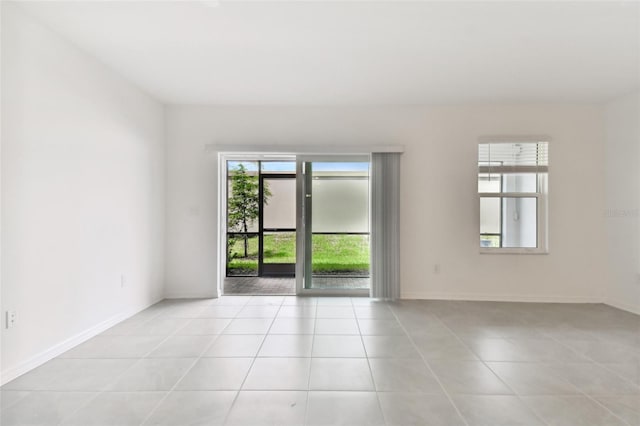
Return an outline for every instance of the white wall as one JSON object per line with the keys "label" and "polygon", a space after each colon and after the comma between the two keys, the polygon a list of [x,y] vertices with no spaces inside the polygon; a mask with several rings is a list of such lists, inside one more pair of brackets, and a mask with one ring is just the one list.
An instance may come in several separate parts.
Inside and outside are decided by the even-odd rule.
{"label": "white wall", "polygon": [[[161,298],[163,289],[164,196],[164,107],[23,13],[14,3],[2,2],[2,317],[2,382],[8,380],[129,314]],[[8,331],[4,326],[5,310],[16,310],[18,319],[17,325]],[[121,273],[125,276],[125,286],[121,289]]]}
{"label": "white wall", "polygon": [[[348,108],[167,106],[167,247],[166,296],[208,296],[214,294],[217,271],[217,175],[216,154],[204,150],[205,143],[279,144],[358,144],[403,144],[407,148],[402,160],[401,218],[402,296],[409,298],[444,298],[513,300],[602,301],[607,267],[604,216],[603,112],[601,106],[579,105],[504,105],[496,106],[364,109]],[[477,145],[479,137],[496,134],[517,135],[550,135],[550,255],[480,255],[477,189]],[[439,274],[434,273],[434,264],[441,265]]]}
{"label": "white wall", "polygon": [[608,282],[608,303],[640,314],[640,135],[640,93],[635,93],[610,102],[606,107],[606,163],[607,167],[606,182],[606,204],[605,215],[607,223],[610,267]]}

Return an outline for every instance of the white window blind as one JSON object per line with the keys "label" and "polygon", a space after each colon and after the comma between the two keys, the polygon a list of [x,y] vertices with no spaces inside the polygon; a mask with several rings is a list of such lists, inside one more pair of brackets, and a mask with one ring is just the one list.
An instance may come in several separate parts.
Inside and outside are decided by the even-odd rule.
{"label": "white window blind", "polygon": [[478,164],[480,169],[480,173],[544,173],[548,171],[548,163],[549,159],[548,150],[548,142],[539,141],[541,142],[515,142],[479,143],[479,159]]}

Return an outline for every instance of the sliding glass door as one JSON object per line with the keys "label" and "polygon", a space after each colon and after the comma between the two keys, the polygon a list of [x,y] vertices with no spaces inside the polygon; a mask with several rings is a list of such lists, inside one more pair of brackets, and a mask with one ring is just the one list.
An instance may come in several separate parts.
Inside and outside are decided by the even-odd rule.
{"label": "sliding glass door", "polygon": [[303,262],[298,269],[298,292],[310,294],[345,294],[361,295],[370,293],[370,187],[369,174],[370,164],[368,156],[315,157],[303,156],[298,161],[299,227],[298,244],[301,245],[298,255]]}
{"label": "sliding glass door", "polygon": [[225,246],[226,273],[224,277],[224,291],[228,294],[281,294],[368,295],[370,284],[370,156],[297,156],[296,160],[274,159],[259,155],[252,157],[226,159],[225,164],[226,173]]}

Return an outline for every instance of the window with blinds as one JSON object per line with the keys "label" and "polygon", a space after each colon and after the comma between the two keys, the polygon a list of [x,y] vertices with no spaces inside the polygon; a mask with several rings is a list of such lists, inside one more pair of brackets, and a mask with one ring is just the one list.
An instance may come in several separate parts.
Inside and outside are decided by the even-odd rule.
{"label": "window with blinds", "polygon": [[548,141],[517,142],[499,141],[498,142],[480,142],[478,152],[478,189],[480,208],[480,247],[482,252],[547,252],[546,226],[547,207],[546,196],[548,189],[548,164],[549,160]]}

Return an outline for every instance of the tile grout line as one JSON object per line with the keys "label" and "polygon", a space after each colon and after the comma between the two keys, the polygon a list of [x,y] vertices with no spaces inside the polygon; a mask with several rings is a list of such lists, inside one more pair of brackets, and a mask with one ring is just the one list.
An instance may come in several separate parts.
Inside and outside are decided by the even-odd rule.
{"label": "tile grout line", "polygon": [[[638,388],[638,386],[633,383],[629,381],[625,378],[610,370],[605,366],[593,359],[586,355],[578,353],[578,352],[563,342],[557,339],[553,335],[548,335],[550,339],[560,344],[564,347],[581,356],[590,361],[594,364],[613,374],[628,383]],[[619,416],[610,409],[595,398],[591,395],[580,389],[575,385],[574,385],[585,397],[598,405],[603,408],[612,415],[616,418],[620,420],[627,425],[631,426],[626,420]],[[640,399],[640,394],[635,395]]]}
{"label": "tile grout line", "polygon": [[466,418],[462,414],[460,410],[449,393],[446,389],[442,382],[429,363],[426,358],[419,349],[416,344],[413,338],[404,325],[400,320],[392,306],[388,306],[394,316],[396,320],[400,325],[410,341],[414,348],[420,355],[424,363],[428,369],[440,386],[443,392],[447,398],[454,408],[460,419],[462,419],[466,426],[470,426]]}
{"label": "tile grout line", "polygon": [[[246,302],[238,311],[234,317],[221,331],[217,336],[201,354],[193,362],[185,371],[183,374],[174,384],[168,391],[165,391],[165,394],[158,402],[149,412],[145,418],[140,422],[140,426],[142,426],[147,422],[170,395],[184,378],[193,368],[198,361],[203,358],[203,354],[210,348],[224,331],[232,322],[236,318],[239,313],[246,305]],[[218,304],[212,303],[213,307]],[[207,309],[205,308],[203,312]]]}
{"label": "tile grout line", "polygon": [[[575,388],[577,392],[576,394],[562,395],[551,395],[547,394],[531,395],[521,395],[514,391],[514,394],[532,411],[539,417],[541,417],[535,409],[522,401],[522,397],[532,396],[537,397],[555,397],[559,396],[580,397],[585,397],[603,408],[617,419],[621,420],[625,424],[629,423],[619,416],[592,396],[583,391],[570,381],[566,379],[561,380]],[[492,371],[507,387],[512,388],[502,378],[499,374],[492,369],[488,362],[522,364],[551,364],[547,361],[485,361],[462,340],[459,335],[455,332],[436,314],[434,316],[463,346],[476,355],[479,361]],[[540,331],[540,337],[527,337],[532,340],[538,339],[554,341],[585,360],[577,363],[592,363],[597,365],[621,378],[626,382],[638,388],[639,387],[614,371],[585,355],[581,354],[554,336],[543,331]],[[490,338],[500,339],[508,341],[513,340],[520,340],[511,336],[498,336]],[[603,396],[610,396],[615,397],[620,395],[608,394]],[[527,325],[526,321],[521,325]]]}
{"label": "tile grout line", "polygon": [[[271,320],[271,322],[262,340],[254,357],[253,358],[245,376],[237,391],[227,412],[221,424],[226,425],[229,419],[229,417],[236,403],[246,381],[265,342],[267,338],[275,320],[283,305],[285,298],[284,300],[284,296],[274,316]],[[266,297],[274,297],[270,295]],[[251,296],[252,298],[257,296]],[[257,306],[262,306],[260,305],[254,305]],[[266,296],[259,296],[264,297]]]}
{"label": "tile grout line", "polygon": [[313,361],[313,350],[315,342],[316,337],[317,315],[317,300],[314,298],[315,302],[314,306],[315,308],[314,313],[313,334],[311,350],[311,359],[309,369],[309,374],[307,382],[306,401],[305,406],[304,421],[303,419],[305,425],[309,424],[308,420],[309,406],[310,384],[311,378],[311,365]]}
{"label": "tile grout line", "polygon": [[[176,328],[173,332],[169,334],[163,339],[159,341],[159,343],[139,358],[64,358],[67,359],[136,359],[133,363],[116,376],[112,383],[113,385],[128,372],[144,359],[163,344],[170,338],[174,336],[183,328],[187,325],[188,322],[181,327]],[[72,417],[81,410],[88,406],[101,395],[107,393],[107,389],[100,389],[102,390],[97,391],[94,396],[90,398],[67,416],[62,418],[56,425],[61,425]],[[139,325],[138,328],[161,316],[162,310],[148,320]],[[125,334],[120,336],[154,336],[151,334],[147,335]],[[91,391],[79,391],[81,392],[94,393]],[[105,335],[108,336],[117,336],[119,335]],[[154,391],[157,392],[164,392],[162,391]],[[163,302],[161,300],[158,304]],[[94,337],[101,336],[102,334]]]}
{"label": "tile grout line", "polygon": [[[521,395],[513,390],[500,376],[497,372],[495,372],[487,362],[520,363],[530,363],[549,364],[549,362],[543,361],[485,361],[471,348],[443,321],[436,315],[434,317],[455,336],[457,340],[469,350],[477,356],[479,361],[481,362],[513,392],[517,396],[519,400],[540,418],[538,411],[531,407],[522,400],[522,397],[531,396],[555,397],[564,395],[552,395],[546,394],[542,395]],[[619,420],[628,425],[628,422],[617,415],[613,411],[579,388],[569,380],[563,378],[563,381],[575,388],[578,394],[566,395],[575,397],[580,396],[585,397],[603,408]],[[609,371],[606,367],[602,365],[585,355],[579,353],[572,348],[556,338],[552,335],[542,332],[542,340],[548,339],[560,344],[564,347],[580,357]],[[509,337],[496,337],[496,339],[507,340],[518,340],[517,338]],[[625,378],[625,381],[633,385],[633,383],[629,382]],[[529,338],[534,340],[537,338]]]}
{"label": "tile grout line", "polygon": [[[125,368],[121,373],[115,376],[113,384],[115,384],[133,368],[145,359],[161,359],[159,358],[150,358],[151,354],[156,351],[169,340],[178,336],[188,336],[186,335],[179,334],[195,320],[200,319],[197,317],[189,316],[196,312],[202,314],[213,306],[234,307],[238,307],[238,311],[228,320],[229,322],[220,329],[209,343],[204,345],[205,349],[201,351],[199,355],[191,356],[165,357],[166,358],[195,358],[195,362],[187,367],[186,371],[169,390],[163,390],[137,391],[141,393],[148,393],[165,394],[159,400],[159,401],[144,419],[143,423],[149,422],[152,416],[157,414],[158,409],[166,400],[170,395],[175,393],[178,385],[193,368],[196,363],[203,358],[205,358],[207,352],[218,340],[229,327],[232,322],[236,319],[251,319],[251,316],[239,318],[239,317],[247,307],[260,308],[271,306],[275,307],[278,306],[278,309],[271,309],[275,316],[271,317],[261,317],[267,319],[271,319],[269,326],[266,330],[258,349],[254,356],[250,366],[239,389],[236,392],[234,397],[231,402],[224,418],[227,423],[230,419],[230,414],[233,408],[235,407],[239,397],[239,393],[242,391],[242,387],[246,381],[251,370],[260,352],[263,348],[266,339],[270,336],[272,331],[275,331],[275,322],[280,314],[282,313],[282,307],[286,305],[287,297],[272,295],[267,295],[267,297],[282,297],[281,301],[279,305],[275,302],[271,305],[260,304],[254,305],[250,305],[251,301],[255,298],[242,295],[241,298],[246,298],[243,303],[224,305],[220,305],[213,303],[208,304],[199,311],[197,307],[190,311],[186,305],[183,310],[179,304],[172,305],[170,304],[164,304],[163,308],[159,308],[157,313],[156,313],[150,318],[140,321],[140,324],[132,327],[131,330],[141,329],[158,318],[162,321],[165,319],[184,319],[184,324],[177,327],[169,334],[163,336],[162,334],[156,336],[159,337],[158,343],[141,357],[131,358],[64,358],[67,359],[83,359],[87,360],[94,359],[111,359],[115,360],[120,359],[124,360],[128,359],[134,362],[130,366]],[[619,419],[623,424],[630,424],[625,419],[616,415],[614,411],[596,399],[602,397],[613,397],[632,396],[639,397],[640,395],[638,394],[623,393],[617,394],[609,392],[592,396],[576,386],[573,382],[580,383],[573,378],[571,380],[562,378],[562,381],[576,389],[576,393],[564,395],[558,394],[530,394],[525,390],[525,394],[521,395],[513,390],[511,386],[502,378],[502,375],[498,374],[499,369],[494,370],[490,364],[509,363],[525,365],[529,364],[533,365],[538,364],[542,365],[549,364],[549,365],[554,364],[553,358],[549,358],[549,354],[553,355],[553,351],[545,351],[537,356],[528,361],[511,361],[507,360],[503,361],[493,361],[489,359],[485,360],[477,356],[477,363],[482,365],[488,368],[499,380],[504,384],[506,388],[510,390],[524,406],[534,414],[536,418],[540,418],[544,424],[548,424],[539,414],[539,412],[543,412],[524,402],[526,400],[530,397],[547,397],[551,398],[556,397],[566,397],[585,398],[585,402],[590,401],[598,406],[599,406],[612,415],[615,419]],[[516,342],[520,339],[525,340],[530,340],[534,341],[538,339],[541,341],[547,340],[550,342],[555,342],[565,348],[570,352],[578,355],[580,359],[573,361],[564,361],[564,363],[569,364],[575,363],[578,364],[583,364],[586,368],[590,365],[601,368],[604,371],[611,373],[612,378],[618,378],[621,382],[633,385],[633,389],[638,389],[638,386],[624,376],[611,369],[605,364],[595,360],[589,356],[584,355],[577,350],[560,340],[563,336],[554,337],[550,330],[546,333],[541,330],[541,335],[532,337],[525,333],[524,337],[519,337],[515,335],[501,335],[493,336],[489,335],[488,337],[502,340],[509,342],[511,341]],[[402,308],[403,308],[402,304],[394,305],[393,310],[389,304],[385,303],[392,315],[396,320],[411,343],[420,355],[423,362],[438,382],[451,403],[452,403],[456,411],[464,423],[468,425],[467,420],[460,412],[453,400],[444,387],[437,374],[433,371],[427,358],[418,347],[416,342],[420,339],[419,332],[411,334],[407,331],[410,327],[413,330],[411,315],[407,317],[406,320],[407,327],[399,320],[403,313]],[[471,349],[471,343],[467,337],[471,337],[465,333],[465,329],[461,329],[457,327],[458,322],[449,322],[457,317],[449,318],[445,313],[445,311],[431,313],[426,309],[422,309],[413,311],[414,314],[420,314],[425,315],[425,320],[426,322],[428,317],[434,318],[435,322],[440,323],[445,331],[452,337],[459,342],[460,345],[468,350],[472,354],[477,355],[475,351]],[[122,391],[118,391],[108,390],[114,385],[107,386],[103,389],[95,391],[79,390],[53,391],[41,390],[24,390],[25,395],[17,401],[8,406],[12,407],[28,395],[41,392],[53,392],[61,394],[78,392],[79,393],[94,394],[93,396],[88,395],[86,402],[80,404],[80,406],[64,417],[61,418],[60,422],[69,421],[73,416],[77,415],[78,411],[86,409],[87,406],[93,403],[96,399],[102,395],[110,393],[122,393],[137,392],[125,387]],[[354,311],[354,319],[355,319],[361,343],[364,349],[364,337],[360,325],[360,321],[355,313],[357,305],[354,298],[350,298],[350,302],[351,310]],[[315,340],[317,328],[318,306],[316,301],[315,308],[313,330],[312,334],[313,338],[311,344],[311,357],[313,360],[313,349],[315,344]],[[306,397],[307,403],[305,407],[304,419],[307,423],[309,397],[310,391],[311,371],[309,371],[309,377],[307,383],[307,393]],[[384,394],[385,391],[378,392],[378,391],[374,389],[383,418],[385,414],[381,407],[380,393]],[[139,334],[118,334],[114,335],[110,334],[106,334],[105,337],[121,336],[146,336]],[[490,331],[495,327],[501,327],[499,324],[487,323],[485,332]],[[466,319],[482,318],[479,311],[475,312],[471,311],[471,315]],[[367,359],[370,374],[373,379],[373,376],[370,360],[365,350],[365,356]],[[530,317],[527,321],[522,322],[521,326],[528,326],[531,321]],[[520,358],[528,358],[526,349],[524,352],[520,352],[518,353],[524,356]],[[409,310],[407,314],[411,314],[413,307],[410,304],[406,306]],[[263,357],[266,358],[280,358],[283,356],[272,356],[270,357]],[[600,343],[604,342],[598,339],[594,339],[594,342]],[[612,380],[611,384],[618,384],[618,380]],[[577,378],[590,377],[587,375],[581,375]],[[470,342],[468,345],[461,337],[465,337],[466,341]],[[533,348],[528,351],[530,352],[537,353]],[[304,356],[292,357],[293,358],[307,358]],[[510,313],[505,310],[497,313]],[[543,361],[536,361],[537,358],[541,358]],[[274,389],[268,389],[267,392],[276,390]],[[155,336],[153,334],[147,334],[147,336]],[[52,380],[46,381],[44,382],[47,383],[52,382]],[[234,312],[231,308],[228,312]],[[230,391],[228,397],[232,397]],[[455,396],[459,394],[455,393],[451,394]],[[374,386],[375,389],[375,380],[373,380]],[[206,392],[208,389],[201,389]],[[330,304],[322,306],[332,306]],[[127,326],[124,331],[129,329]],[[457,332],[452,331],[456,328]],[[335,317],[334,319],[339,319],[339,317]],[[298,305],[292,305],[291,307],[293,307]],[[262,325],[266,324],[266,320]],[[235,389],[230,389],[228,390],[232,391]],[[196,355],[199,352],[195,351]],[[240,358],[238,357],[230,357],[233,358]],[[352,392],[350,391],[342,391],[345,392]],[[214,319],[215,317],[208,317]],[[21,390],[14,390],[18,392]],[[259,314],[255,317],[258,318]],[[482,353],[480,350],[478,353]],[[420,318],[415,319],[420,320]],[[461,393],[460,395],[465,395]]]}
{"label": "tile grout line", "polygon": [[366,348],[359,321],[356,314],[352,298],[351,301],[351,305],[353,312],[355,321],[358,328],[359,335],[362,346],[365,353],[365,357],[373,386],[373,391],[375,394],[379,410],[385,425],[389,424],[387,420],[383,409],[380,400],[377,388],[373,373],[370,362],[369,355],[366,350]]}
{"label": "tile grout line", "polygon": [[[2,393],[7,392],[24,392],[25,394],[20,397],[15,401],[7,406],[0,408],[0,417],[3,412],[14,406],[20,402],[26,397],[33,393],[39,391],[30,391],[26,390],[22,391],[18,390],[8,390],[4,391],[0,390],[0,400],[2,396]],[[0,426],[1,424],[1,417],[0,418]]]}
{"label": "tile grout line", "polygon": [[[519,399],[539,417],[538,411],[531,407],[522,400],[522,397],[532,396],[537,397],[556,397],[560,396],[585,397],[603,408],[617,419],[628,425],[627,421],[619,416],[595,398],[581,389],[569,380],[563,378],[562,380],[575,388],[578,394],[566,395],[520,395],[511,389]],[[467,346],[462,339],[441,320],[438,318],[443,324],[448,329],[452,332],[465,347],[477,356],[479,360],[485,364],[507,387],[512,388],[486,362],[521,363],[529,363],[550,364],[546,361],[486,361],[480,358],[477,353]],[[578,352],[555,337],[542,331],[542,336],[537,339],[545,340],[547,339],[558,343],[571,352],[591,363],[599,366],[608,371],[615,373],[591,358]],[[519,340],[518,338],[508,337],[496,337],[497,339],[508,340]],[[636,385],[628,381],[624,377],[614,374],[620,377],[626,382],[635,386]],[[564,364],[571,364],[571,362],[564,362]],[[586,363],[584,362],[573,362],[576,363]],[[528,338],[534,340],[537,338]],[[618,395],[610,395],[613,396],[620,396]]]}
{"label": "tile grout line", "polygon": [[549,425],[547,421],[539,415],[537,411],[524,402],[521,396],[501,377],[474,351],[467,344],[435,313],[434,317],[437,321],[441,323],[463,346],[477,357],[479,362],[480,362],[507,388],[509,389],[522,405],[528,409],[534,416],[544,424]]}

